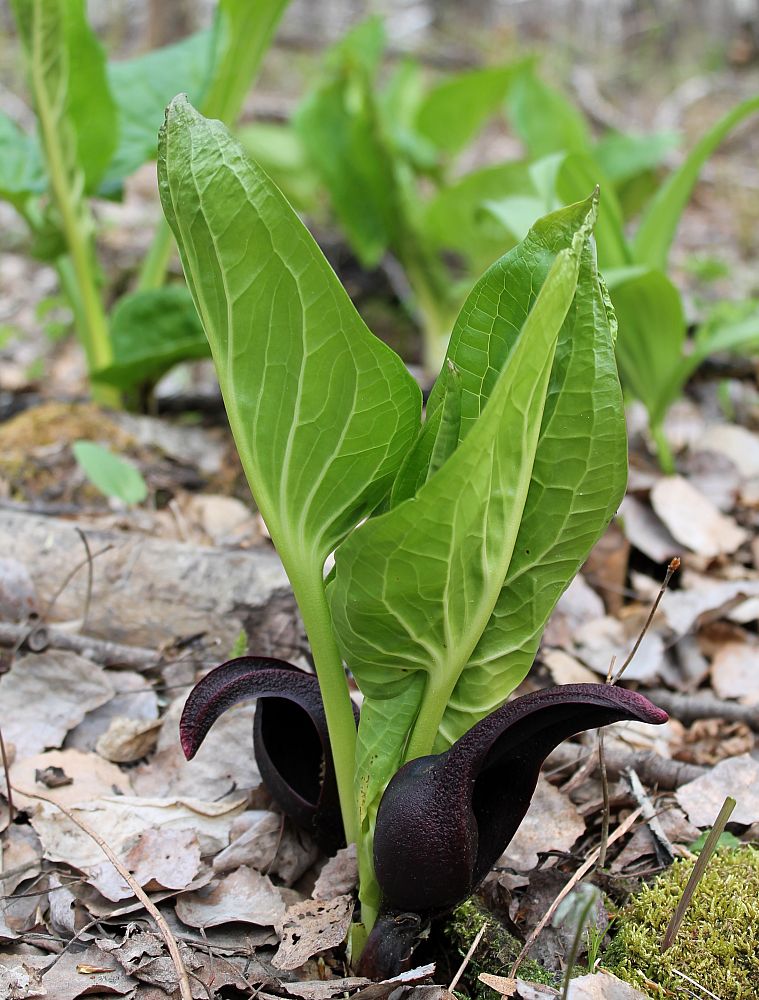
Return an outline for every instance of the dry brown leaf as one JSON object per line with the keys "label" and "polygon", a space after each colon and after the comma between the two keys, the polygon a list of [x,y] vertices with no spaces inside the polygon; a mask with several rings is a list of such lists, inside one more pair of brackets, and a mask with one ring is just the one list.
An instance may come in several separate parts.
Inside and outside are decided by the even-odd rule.
{"label": "dry brown leaf", "polygon": [[574,843],[585,831],[585,823],[574,804],[557,788],[541,775],[529,809],[516,834],[498,861],[496,866],[514,868],[521,871],[532,870],[538,863],[538,853],[549,851],[569,851]]}
{"label": "dry brown leaf", "polygon": [[255,705],[251,703],[236,706],[222,715],[211,729],[193,760],[186,762],[177,736],[179,719],[187,695],[173,702],[163,717],[155,754],[149,763],[138,766],[133,773],[133,784],[137,793],[144,796],[190,796],[211,801],[231,792],[257,788],[261,783],[255,760],[252,742],[252,730]]}
{"label": "dry brown leaf", "polygon": [[[127,795],[98,798],[73,808],[73,812],[94,828],[116,853],[121,855],[134,843],[136,838],[147,830],[158,827],[164,830],[194,830],[198,836],[202,853],[212,855],[227,843],[232,819],[243,809],[244,801],[209,803],[186,799],[144,799]],[[41,840],[46,858],[64,862],[83,871],[100,867],[104,856],[98,845],[50,803],[38,802],[31,821]]]}
{"label": "dry brown leaf", "polygon": [[17,760],[61,745],[68,731],[80,723],[87,712],[107,702],[113,695],[113,688],[108,677],[102,667],[71,652],[52,650],[44,653],[26,655],[16,660],[10,671],[0,678],[0,703],[3,707],[3,734],[5,739],[15,743]]}
{"label": "dry brown leaf", "polygon": [[577,574],[559,600],[549,620],[544,635],[544,643],[548,646],[564,648],[571,646],[572,637],[576,629],[584,623],[592,622],[603,616],[605,612],[603,601],[587,582],[581,574]]}
{"label": "dry brown leaf", "polygon": [[[11,896],[20,883],[39,874],[42,857],[42,849],[39,839],[31,828],[27,825],[12,824],[4,833],[0,845],[0,866],[5,875],[0,885],[4,895]],[[19,873],[12,876],[6,873],[17,869]]]}
{"label": "dry brown leaf", "polygon": [[692,823],[701,828],[712,826],[727,795],[736,799],[736,806],[731,816],[731,822],[747,825],[759,821],[759,763],[748,755],[726,759],[717,764],[705,775],[681,787],[676,793],[676,797]]}
{"label": "dry brown leaf", "polygon": [[358,977],[338,978],[324,981],[319,980],[284,983],[283,987],[289,995],[306,1000],[327,1000],[345,993],[370,984],[371,980]]}
{"label": "dry brown leaf", "polygon": [[278,875],[289,887],[314,864],[319,855],[318,847],[309,835],[296,829],[280,815],[267,811],[256,810],[244,813],[236,819],[230,831],[231,843],[213,859],[214,870],[219,874],[233,870],[243,865]]}
{"label": "dry brown leaf", "polygon": [[[173,829],[160,827],[146,829],[120,859],[142,888],[148,890],[165,889],[185,889],[193,880],[199,871],[201,854],[197,833],[191,829]],[[106,898],[116,902],[134,896],[132,890],[109,861],[104,859],[100,865],[91,866],[88,870],[88,881]]]}
{"label": "dry brown leaf", "polygon": [[39,971],[27,965],[20,959],[15,959],[17,964],[9,965],[0,965],[0,996],[7,1000],[26,1000],[30,998],[43,996],[47,995],[47,990],[43,985]]}
{"label": "dry brown leaf", "polygon": [[[96,942],[96,948],[100,950],[100,961],[106,955],[111,956],[127,975],[159,988],[167,993],[177,989],[177,975],[175,966],[167,953],[164,941],[155,933],[144,931],[138,931],[131,935],[127,931],[127,936],[121,946],[109,939],[101,939]],[[201,964],[194,952],[183,942],[179,940],[178,945],[184,966],[193,973]],[[207,995],[204,990],[199,996]],[[193,996],[199,995],[193,989]]]}
{"label": "dry brown leaf", "polygon": [[731,518],[721,513],[718,508],[684,478],[680,476],[663,477],[651,491],[652,507],[676,540],[692,551],[703,557],[712,558],[722,554],[731,554],[748,538],[748,534]]}
{"label": "dry brown leaf", "polygon": [[719,718],[697,720],[688,728],[684,727],[680,737],[672,740],[671,749],[673,759],[696,764],[710,766],[728,758],[750,753],[753,749],[755,740],[753,732],[744,722],[728,722]]}
{"label": "dry brown leaf", "polygon": [[99,755],[109,761],[123,764],[135,762],[147,756],[154,748],[158,738],[158,732],[162,724],[160,720],[145,721],[118,716],[112,719],[108,730],[97,740],[96,750]]}
{"label": "dry brown leaf", "polygon": [[241,867],[229,875],[214,882],[202,889],[179,897],[176,906],[176,914],[182,922],[193,927],[212,927],[233,921],[239,921],[266,927],[277,927],[281,924],[286,908],[281,892],[274,886],[268,877],[248,867]]}
{"label": "dry brown leaf", "polygon": [[603,971],[596,973],[578,977],[571,980],[566,1000],[649,1000],[645,995],[609,972]]}
{"label": "dry brown leaf", "polygon": [[548,670],[555,684],[597,683],[597,675],[563,650],[557,649],[548,649],[541,653],[540,659]]}
{"label": "dry brown leaf", "polygon": [[759,646],[746,642],[728,642],[713,657],[711,671],[713,688],[720,697],[738,699],[748,704],[756,704],[759,700]]}
{"label": "dry brown leaf", "polygon": [[38,611],[38,601],[35,587],[28,570],[26,566],[17,559],[10,557],[1,557],[0,562],[0,618],[6,621],[17,622],[23,622],[32,614]]}
{"label": "dry brown leaf", "polygon": [[628,494],[623,500],[619,510],[622,527],[626,537],[634,547],[656,562],[665,563],[681,551],[682,547],[648,505],[645,504]]}
{"label": "dry brown leaf", "polygon": [[328,900],[354,892],[358,883],[358,868],[355,844],[351,844],[339,850],[334,857],[330,858],[323,867],[317,879],[311,896],[316,899]]}
{"label": "dry brown leaf", "polygon": [[[132,791],[128,774],[93,753],[71,749],[59,751],[54,750],[18,761],[11,769],[11,781],[16,793],[17,805],[23,808],[33,807],[37,801],[30,797],[40,793],[54,801],[67,806],[84,803],[100,797],[116,794],[129,795]],[[38,771],[44,771],[51,766],[59,768],[72,780],[71,784],[63,784],[53,788],[44,787],[37,782],[35,776]]]}
{"label": "dry brown leaf", "polygon": [[630,549],[630,544],[617,523],[612,522],[604,534],[591,551],[582,568],[582,572],[603,599],[606,611],[610,614],[616,614],[623,604]]}
{"label": "dry brown leaf", "polygon": [[330,948],[340,945],[346,939],[354,908],[354,899],[347,894],[327,901],[315,900],[306,900],[289,907],[285,916],[280,946],[271,963],[274,967],[284,970],[292,970],[300,967],[311,957]]}
{"label": "dry brown leaf", "polygon": [[727,457],[735,466],[743,478],[747,479],[759,475],[759,436],[741,425],[725,423],[711,426],[692,446],[693,452],[706,451]]}
{"label": "dry brown leaf", "polygon": [[[598,675],[605,678],[613,658],[618,668],[633,646],[648,611],[641,608],[636,616],[630,615],[623,620],[609,616],[587,623],[574,632],[575,652],[579,659]],[[625,679],[651,683],[659,676],[664,660],[664,644],[660,635],[653,629],[649,629],[639,647],[634,658],[625,671]]]}
{"label": "dry brown leaf", "polygon": [[94,751],[98,738],[107,731],[112,719],[120,716],[146,722],[158,719],[158,699],[154,688],[144,676],[134,671],[117,670],[107,673],[115,693],[110,701],[88,713],[80,724],[70,731],[65,741],[65,747]]}
{"label": "dry brown leaf", "polygon": [[678,636],[683,635],[693,629],[701,617],[705,615],[712,617],[725,616],[731,608],[736,608],[750,598],[759,597],[759,580],[719,581],[713,578],[699,577],[697,584],[690,588],[666,593],[662,602],[661,611],[669,626]]}

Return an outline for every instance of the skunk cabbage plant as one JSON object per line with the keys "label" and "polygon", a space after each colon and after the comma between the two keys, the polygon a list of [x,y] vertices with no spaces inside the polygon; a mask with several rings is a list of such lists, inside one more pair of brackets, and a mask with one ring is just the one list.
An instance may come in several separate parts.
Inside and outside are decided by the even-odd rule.
{"label": "skunk cabbage plant", "polygon": [[[596,267],[593,234],[598,194],[538,220],[525,239],[494,264],[475,285],[456,322],[444,364],[422,418],[421,393],[400,358],[368,331],[310,235],[274,184],[220,123],[206,120],[181,96],[170,104],[159,144],[159,184],[164,211],[175,234],[190,290],[211,347],[231,427],[252,492],[291,581],[311,646],[317,679],[270,660],[243,657],[207,675],[189,698],[182,721],[182,747],[192,756],[217,715],[242,697],[259,697],[255,739],[261,770],[276,801],[329,847],[341,839],[357,843],[362,924],[351,937],[356,952],[369,933],[362,969],[380,975],[399,967],[424,922],[472,892],[515,831],[527,808],[542,760],[556,743],[574,733],[625,718],[661,723],[666,716],[637,695],[601,685],[561,688],[506,703],[531,668],[547,617],[617,508],[627,480],[623,405],[614,359],[615,318]],[[346,674],[347,665],[363,695],[358,729]],[[324,574],[329,553],[335,555],[335,572]]]}

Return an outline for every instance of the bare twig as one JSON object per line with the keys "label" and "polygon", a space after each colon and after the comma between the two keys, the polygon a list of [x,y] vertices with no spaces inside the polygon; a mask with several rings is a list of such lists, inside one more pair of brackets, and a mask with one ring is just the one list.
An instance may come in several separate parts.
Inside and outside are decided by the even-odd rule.
{"label": "bare twig", "polygon": [[85,632],[91,604],[93,585],[93,557],[89,542],[83,530],[78,525],[75,529],[81,539],[86,552],[87,564],[87,580],[84,605],[82,616],[82,624],[80,630]]}
{"label": "bare twig", "polygon": [[[508,974],[511,978],[515,978],[519,967],[539,936],[550,921],[561,903],[584,876],[595,865],[601,849],[597,848],[589,856],[558,894],[544,915],[528,937],[522,949]],[[609,846],[625,835],[640,815],[641,811],[639,807],[628,816],[610,836],[608,842]]]}
{"label": "bare twig", "polygon": [[162,914],[105,840],[94,830],[65,806],[51,798],[37,793],[25,792],[27,796],[51,804],[60,810],[72,822],[97,844],[154,920],[167,948],[177,975],[180,993],[182,1000],[193,1000],[188,974],[176,940]]}
{"label": "bare twig", "polygon": [[33,651],[40,652],[47,648],[67,650],[86,655],[95,662],[108,666],[118,665],[131,667],[137,670],[151,668],[159,662],[159,656],[154,650],[112,642],[69,632],[62,629],[51,626],[20,624],[0,622],[0,646],[18,648],[31,639],[29,644]]}
{"label": "bare twig", "polygon": [[759,706],[723,700],[709,692],[685,693],[674,692],[663,689],[655,689],[647,692],[647,696],[659,706],[674,716],[685,725],[701,719],[712,718],[720,718],[727,722],[742,722],[754,731],[759,733]]}
{"label": "bare twig", "polygon": [[10,766],[1,727],[0,729],[0,755],[2,759],[2,765],[4,773],[6,786],[6,795],[9,813],[9,819],[12,823],[15,815],[15,811],[12,794],[12,788],[10,778]]}
{"label": "bare twig", "polygon": [[58,599],[76,574],[86,565],[91,565],[93,560],[103,554],[111,550],[114,546],[109,543],[94,553],[89,550],[89,546],[87,546],[87,557],[73,566],[52,596],[45,609],[40,616],[40,622],[46,622],[52,611]]}
{"label": "bare twig", "polygon": [[[709,768],[662,757],[654,752],[646,750],[627,750],[619,748],[611,748],[607,746],[604,750],[606,768],[610,777],[617,777],[632,767],[646,785],[655,785],[661,790],[669,791],[674,790],[704,775]],[[548,758],[548,775],[564,769],[574,769],[590,757],[597,766],[596,752],[578,744],[564,743],[555,749]]]}
{"label": "bare twig", "polygon": [[475,937],[462,962],[450,983],[448,991],[452,993],[466,969],[479,944],[488,925],[487,919],[483,924]]}
{"label": "bare twig", "polygon": [[736,800],[728,795],[725,800],[712,829],[709,834],[696,862],[689,878],[677,907],[668,925],[660,949],[662,953],[669,949],[672,945],[697,887],[716,848],[720,837],[736,805]]}
{"label": "bare twig", "polygon": [[[653,620],[657,610],[673,574],[679,569],[681,561],[679,557],[675,555],[669,564],[663,581],[646,620],[629,654],[618,671],[614,673],[615,657],[611,658],[606,679],[606,684],[615,685],[634,658]],[[598,868],[604,868],[606,860],[606,853],[609,835],[610,813],[608,778],[604,752],[603,732],[598,730],[598,741],[599,766],[601,777],[604,807],[602,817],[601,841],[598,862]]]}
{"label": "bare twig", "polygon": [[615,675],[610,679],[609,683],[616,684],[634,658],[652,622],[661,601],[673,575],[679,569],[681,562],[680,557],[675,556],[670,562],[659,591],[654,601],[647,619],[642,628],[631,651]]}

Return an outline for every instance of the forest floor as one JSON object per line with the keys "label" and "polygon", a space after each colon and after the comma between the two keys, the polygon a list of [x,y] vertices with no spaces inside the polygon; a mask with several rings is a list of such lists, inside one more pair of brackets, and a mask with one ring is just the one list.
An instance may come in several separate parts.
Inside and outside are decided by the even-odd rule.
{"label": "forest floor", "polygon": [[[355,862],[347,851],[327,861],[312,841],[274,811],[260,781],[251,744],[252,704],[222,716],[193,762],[183,760],[176,724],[189,689],[202,673],[241,648],[308,666],[308,650],[282,568],[247,491],[208,363],[199,363],[168,376],[155,399],[155,416],[104,412],[89,401],[79,347],[67,336],[53,340],[62,319],[53,271],[25,255],[21,226],[3,209],[0,399],[0,721],[7,767],[0,774],[0,996],[69,999],[94,992],[145,1000],[179,996],[178,974],[153,916],[135,896],[134,880],[160,910],[187,969],[192,997],[276,996],[321,1000],[350,993],[359,1000],[400,996],[398,983],[375,985],[352,977],[341,945],[354,906]],[[738,801],[726,829],[742,843],[759,842],[759,391],[755,358],[717,359],[701,370],[670,413],[665,430],[677,462],[676,476],[658,471],[637,405],[629,410],[630,479],[620,512],[558,605],[547,627],[535,667],[521,689],[605,679],[611,661],[623,662],[644,625],[672,557],[682,561],[623,680],[671,713],[665,727],[618,724],[604,738],[608,787],[603,787],[595,734],[563,746],[549,760],[527,819],[484,885],[486,909],[524,941],[598,846],[606,812],[614,839],[602,870],[591,864],[583,882],[596,886],[594,926],[603,941],[610,914],[635,886],[693,850],[729,795]],[[711,163],[677,234],[676,277],[693,312],[706,300],[757,295],[759,196],[756,126],[738,132]],[[111,273],[129,273],[144,252],[157,209],[150,169],[134,182],[124,206],[100,205],[101,245]],[[87,481],[70,448],[81,438],[101,442],[136,463],[149,487],[149,500],[131,509],[107,500]],[[539,935],[528,955],[560,980],[572,950],[575,924],[566,908]],[[449,984],[461,959],[462,943],[450,930],[431,958],[401,987],[433,1000],[428,983]],[[383,270],[364,277],[343,253],[340,258],[348,288],[367,309],[398,310]],[[678,122],[692,135],[736,99],[727,76],[694,104],[681,103]],[[498,955],[476,968],[503,978],[488,984],[492,996],[558,997],[550,986],[518,984]],[[573,999],[641,997],[598,973],[568,993]],[[103,844],[118,856],[132,883],[103,855]],[[592,935],[588,933],[573,960],[586,963]]]}

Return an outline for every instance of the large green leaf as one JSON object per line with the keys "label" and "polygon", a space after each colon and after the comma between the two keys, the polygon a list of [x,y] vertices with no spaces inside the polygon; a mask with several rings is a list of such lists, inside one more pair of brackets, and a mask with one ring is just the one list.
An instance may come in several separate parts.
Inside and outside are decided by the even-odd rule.
{"label": "large green leaf", "polygon": [[[408,751],[416,755],[430,751],[449,696],[454,689],[495,607],[512,555],[529,486],[557,338],[575,290],[580,248],[559,253],[528,315],[520,317],[511,354],[502,371],[494,370],[490,398],[479,414],[480,396],[473,400],[465,350],[460,351],[461,413],[472,425],[459,447],[411,498],[356,529],[336,552],[335,578],[329,590],[333,622],[346,659],[366,698],[359,733],[357,772],[360,816],[370,811],[404,753],[404,742],[389,740],[382,721],[387,712],[381,707],[372,709],[373,703],[391,699],[393,714],[407,725],[417,717]],[[479,297],[509,311],[512,293],[498,264],[478,283]],[[457,327],[477,338],[479,329],[491,327],[491,315],[465,309]],[[443,405],[446,392],[440,385],[437,406]]]}
{"label": "large green leaf", "polygon": [[669,253],[681,216],[704,164],[731,131],[748,116],[759,112],[759,96],[746,99],[737,105],[714,125],[699,141],[679,168],[667,179],[648,205],[632,242],[633,258],[636,263],[654,268],[666,270]]}
{"label": "large green leaf", "polygon": [[30,82],[49,171],[81,171],[85,189],[90,192],[96,188],[111,158],[117,142],[117,117],[115,104],[108,85],[103,50],[87,23],[85,0],[12,0],[21,39],[26,53]]}
{"label": "large green leaf", "polygon": [[518,75],[510,88],[507,100],[508,116],[515,130],[523,142],[531,159],[537,159],[556,152],[588,152],[591,147],[591,137],[587,124],[579,111],[563,94],[548,85],[539,77],[534,63],[528,63]]}
{"label": "large green leaf", "polygon": [[39,145],[35,137],[22,132],[10,118],[0,112],[0,197],[20,208],[30,195],[39,194],[44,191],[46,183]]}
{"label": "large green leaf", "polygon": [[158,131],[163,121],[166,105],[179,92],[184,92],[195,105],[201,101],[207,87],[212,66],[214,37],[212,31],[203,31],[173,44],[132,59],[108,63],[108,79],[117,103],[119,119],[119,142],[102,185],[104,190],[110,192],[143,163],[156,157]]}
{"label": "large green leaf", "polygon": [[678,395],[681,387],[680,378],[686,329],[680,293],[664,273],[656,269],[636,267],[606,273],[619,327],[617,357],[624,385],[647,406],[653,424],[661,420],[667,408]]}
{"label": "large green leaf", "polygon": [[516,63],[477,69],[450,76],[431,89],[419,107],[415,124],[418,131],[438,148],[448,154],[458,153],[472,140],[490,116],[498,110],[518,72],[525,66],[525,60]]}
{"label": "large green leaf", "polygon": [[190,293],[185,285],[171,285],[158,289],[133,293],[120,299],[111,316],[110,330],[114,361],[107,367],[93,373],[93,378],[126,389],[157,380],[176,363],[193,358],[205,357],[209,354],[208,344]]}
{"label": "large green leaf", "polygon": [[398,357],[369,333],[315,243],[276,187],[220,123],[206,120],[181,97],[169,105],[159,153],[159,184],[164,210],[176,236],[189,285],[212,350],[230,422],[252,491],[290,575],[305,565],[312,576],[344,534],[384,496],[419,426],[420,393]]}

